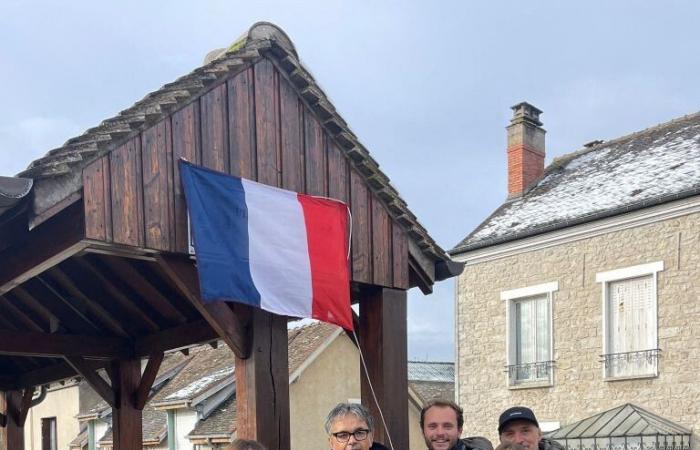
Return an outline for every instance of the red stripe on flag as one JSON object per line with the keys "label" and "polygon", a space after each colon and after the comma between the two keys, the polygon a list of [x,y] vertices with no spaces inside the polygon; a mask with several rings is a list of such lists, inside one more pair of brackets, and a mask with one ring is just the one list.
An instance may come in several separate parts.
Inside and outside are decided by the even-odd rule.
{"label": "red stripe on flag", "polygon": [[298,198],[303,210],[307,234],[313,294],[312,317],[321,321],[336,324],[348,330],[353,330],[352,314],[350,306],[350,294],[348,258],[348,220],[347,207],[341,202],[299,194]]}

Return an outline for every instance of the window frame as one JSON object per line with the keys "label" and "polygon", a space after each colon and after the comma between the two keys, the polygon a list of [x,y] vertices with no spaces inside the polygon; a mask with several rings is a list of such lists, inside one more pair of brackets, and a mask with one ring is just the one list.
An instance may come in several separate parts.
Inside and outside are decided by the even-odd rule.
{"label": "window frame", "polygon": [[508,388],[513,390],[534,388],[549,387],[554,386],[554,369],[553,364],[549,371],[549,378],[546,380],[526,381],[518,383],[513,382],[508,369],[512,365],[516,364],[515,309],[513,306],[516,301],[540,295],[547,295],[547,301],[548,320],[549,328],[549,361],[554,361],[554,340],[553,307],[554,293],[559,290],[559,286],[558,281],[554,281],[500,292],[500,297],[506,304],[506,384]]}
{"label": "window frame", "polygon": [[[604,362],[606,356],[610,354],[610,347],[611,339],[609,327],[610,313],[609,284],[612,282],[617,282],[629,279],[652,275],[652,308],[655,313],[655,325],[654,329],[655,335],[653,339],[656,345],[656,349],[659,349],[658,281],[658,273],[664,270],[664,261],[656,261],[650,263],[642,264],[596,273],[596,282],[601,284],[602,294],[602,324],[603,330],[602,357]],[[605,364],[603,364],[602,371],[603,380],[610,381],[656,378],[659,374],[659,365],[657,356],[653,373],[615,376],[609,374]]]}

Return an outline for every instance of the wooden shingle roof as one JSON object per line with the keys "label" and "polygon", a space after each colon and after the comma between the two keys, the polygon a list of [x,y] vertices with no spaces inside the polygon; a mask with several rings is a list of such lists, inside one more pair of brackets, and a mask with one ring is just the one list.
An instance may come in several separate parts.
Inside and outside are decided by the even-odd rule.
{"label": "wooden shingle roof", "polygon": [[[280,28],[268,23],[261,22],[252,26],[247,33],[214,59],[206,64],[149,94],[129,108],[95,126],[31,163],[19,176],[34,179],[33,215],[38,216],[64,202],[71,202],[79,197],[82,187],[82,170],[92,161],[110,152],[172,113],[185,107],[220,83],[243,70],[252,63],[263,58],[271,59],[287,76],[304,101],[319,117],[325,130],[335,139],[353,166],[363,176],[372,192],[384,203],[392,217],[406,228],[409,236],[423,252],[438,260],[451,261],[445,252],[429,235],[367,150],[354,134],[310,73],[300,61],[292,42]],[[449,272],[437,276],[452,276],[454,269],[445,269]]]}

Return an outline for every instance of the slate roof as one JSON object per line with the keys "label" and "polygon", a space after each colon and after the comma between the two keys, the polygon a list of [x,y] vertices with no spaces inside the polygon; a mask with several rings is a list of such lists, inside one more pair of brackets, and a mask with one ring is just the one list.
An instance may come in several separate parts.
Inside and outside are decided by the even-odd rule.
{"label": "slate roof", "polygon": [[[158,411],[148,405],[142,411],[142,443],[156,444],[161,442],[167,436],[167,415],[162,411]],[[110,426],[105,433],[98,441],[102,445],[113,442],[113,430]]]}
{"label": "slate roof", "polygon": [[443,382],[421,381],[409,381],[409,386],[419,397],[423,404],[432,399],[439,399],[454,400],[455,394],[455,387],[454,382]]}
{"label": "slate roof", "polygon": [[229,437],[236,429],[236,406],[235,395],[232,395],[204,420],[200,420],[196,423],[195,428],[187,435],[191,439],[197,437]]}
{"label": "slate roof", "polygon": [[454,399],[454,382],[455,378],[454,367],[454,363],[448,362],[408,361],[408,376],[409,386],[418,396],[423,404],[429,400],[438,398],[443,399]]}
{"label": "slate roof", "polygon": [[454,363],[450,362],[438,362],[416,361],[408,361],[408,377],[409,381],[413,380],[418,381],[448,382],[453,383],[455,379],[454,368]]}
{"label": "slate roof", "polygon": [[87,429],[78,434],[69,444],[69,449],[83,449],[88,443],[88,434]]}
{"label": "slate roof", "polygon": [[269,23],[260,22],[253,25],[244,36],[210,62],[147,95],[141,100],[113,117],[69,140],[61,147],[51,150],[43,157],[34,161],[19,176],[33,179],[35,184],[33,210],[37,215],[62,201],[75,196],[82,188],[81,172],[91,161],[109,152],[165,117],[182,108],[224,80],[230,78],[264,57],[275,61],[310,107],[317,113],[325,129],[338,143],[350,162],[366,180],[369,187],[385,204],[392,217],[406,227],[408,234],[424,252],[439,260],[447,262],[451,260],[429,235],[367,150],[353,133],[310,73],[301,63],[292,42],[281,29]]}
{"label": "slate roof", "polygon": [[292,374],[317,350],[330,338],[333,333],[337,332],[339,328],[335,326],[321,322],[307,325],[297,328],[288,330],[289,373]]}
{"label": "slate roof", "polygon": [[148,402],[156,406],[176,402],[189,401],[226,379],[233,381],[234,365],[234,355],[227,345],[220,345],[215,349],[205,345],[203,346],[195,347],[190,350],[191,359],[183,369]]}
{"label": "slate roof", "polygon": [[614,140],[600,143],[554,160],[546,169],[542,179],[520,197],[506,202],[449,252],[453,255],[542,233],[700,194],[700,112]]}

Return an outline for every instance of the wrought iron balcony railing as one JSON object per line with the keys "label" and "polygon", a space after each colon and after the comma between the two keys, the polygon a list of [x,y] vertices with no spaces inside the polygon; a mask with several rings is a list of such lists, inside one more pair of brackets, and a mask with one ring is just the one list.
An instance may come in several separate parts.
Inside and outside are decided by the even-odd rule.
{"label": "wrought iron balcony railing", "polygon": [[661,350],[662,349],[651,349],[627,352],[616,353],[612,353],[601,355],[601,361],[604,365],[607,376],[613,377],[624,376],[651,375],[656,373],[657,365]]}
{"label": "wrought iron balcony railing", "polygon": [[554,364],[554,361],[540,361],[542,362],[525,363],[506,366],[506,372],[508,373],[509,385],[516,385],[533,382],[541,382],[550,380]]}

